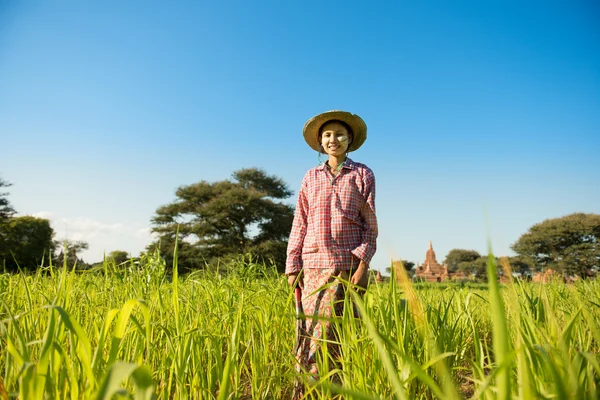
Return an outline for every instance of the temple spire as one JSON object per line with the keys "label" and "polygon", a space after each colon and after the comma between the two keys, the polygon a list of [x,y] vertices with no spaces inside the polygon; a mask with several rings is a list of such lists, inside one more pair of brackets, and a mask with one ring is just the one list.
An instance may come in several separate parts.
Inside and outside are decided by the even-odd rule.
{"label": "temple spire", "polygon": [[448,279],[448,271],[441,265],[440,265],[436,259],[435,251],[433,249],[432,241],[430,240],[425,260],[420,268],[417,267],[416,276],[430,282],[439,282]]}

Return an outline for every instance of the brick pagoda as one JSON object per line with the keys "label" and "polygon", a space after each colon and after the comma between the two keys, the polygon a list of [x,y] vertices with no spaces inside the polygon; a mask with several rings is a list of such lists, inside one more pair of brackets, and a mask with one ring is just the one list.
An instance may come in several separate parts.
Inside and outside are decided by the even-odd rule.
{"label": "brick pagoda", "polygon": [[444,281],[450,279],[446,265],[440,265],[437,261],[435,253],[432,246],[432,242],[429,240],[429,247],[426,254],[426,258],[422,265],[417,264],[416,273],[416,278],[429,282],[439,282]]}

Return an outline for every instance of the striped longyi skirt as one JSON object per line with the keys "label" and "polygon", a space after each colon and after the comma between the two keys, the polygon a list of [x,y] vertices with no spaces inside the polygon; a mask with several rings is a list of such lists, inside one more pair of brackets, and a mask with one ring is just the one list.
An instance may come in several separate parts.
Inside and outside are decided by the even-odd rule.
{"label": "striped longyi skirt", "polygon": [[315,379],[319,377],[318,364],[318,358],[324,354],[324,345],[328,354],[330,370],[339,366],[337,360],[340,356],[340,344],[333,319],[342,316],[344,304],[345,288],[343,281],[348,281],[350,272],[332,268],[312,268],[303,270],[303,279],[304,287],[302,293],[302,304],[305,317],[305,329],[296,353],[297,365],[297,372],[301,374],[307,374]]}

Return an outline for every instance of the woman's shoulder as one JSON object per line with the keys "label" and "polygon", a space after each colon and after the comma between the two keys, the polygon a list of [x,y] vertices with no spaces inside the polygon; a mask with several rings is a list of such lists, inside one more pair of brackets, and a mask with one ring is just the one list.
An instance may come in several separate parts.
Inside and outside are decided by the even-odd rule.
{"label": "woman's shoulder", "polygon": [[362,176],[373,176],[374,178],[374,174],[371,168],[369,168],[366,164],[358,162],[351,160],[354,169],[358,171]]}
{"label": "woman's shoulder", "polygon": [[323,169],[323,167],[322,165],[318,165],[306,171],[304,178],[306,179],[307,178],[311,176],[314,176],[318,171]]}
{"label": "woman's shoulder", "polygon": [[317,176],[319,171],[323,169],[323,165],[320,165],[307,170],[304,176],[302,181],[302,185],[308,185],[313,182],[315,182]]}

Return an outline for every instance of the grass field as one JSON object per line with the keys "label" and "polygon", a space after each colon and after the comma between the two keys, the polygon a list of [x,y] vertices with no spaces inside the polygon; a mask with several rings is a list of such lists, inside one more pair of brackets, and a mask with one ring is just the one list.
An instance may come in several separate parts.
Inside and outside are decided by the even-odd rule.
{"label": "grass field", "polygon": [[[199,272],[184,276],[166,276],[161,258],[149,255],[135,265],[117,267],[106,262],[103,269],[90,272],[73,272],[63,267],[44,270],[34,274],[0,275],[0,399],[96,399],[126,398],[143,399],[288,399],[295,378],[293,353],[295,317],[292,295],[284,279],[269,268],[243,258],[229,267],[229,273]],[[443,398],[522,399],[547,398],[597,399],[600,395],[600,281],[585,281],[570,285],[556,282],[542,285],[529,283],[473,288],[456,285],[420,285],[413,288],[402,275],[399,283],[372,284],[363,300],[351,294],[347,301],[355,301],[363,319],[355,320],[350,312],[338,321],[343,353],[339,373],[343,386],[330,384],[326,362],[321,366],[322,380],[311,384],[309,396],[326,399],[340,393],[344,398],[369,399],[416,399]],[[495,267],[490,263],[488,273],[495,283]]]}

